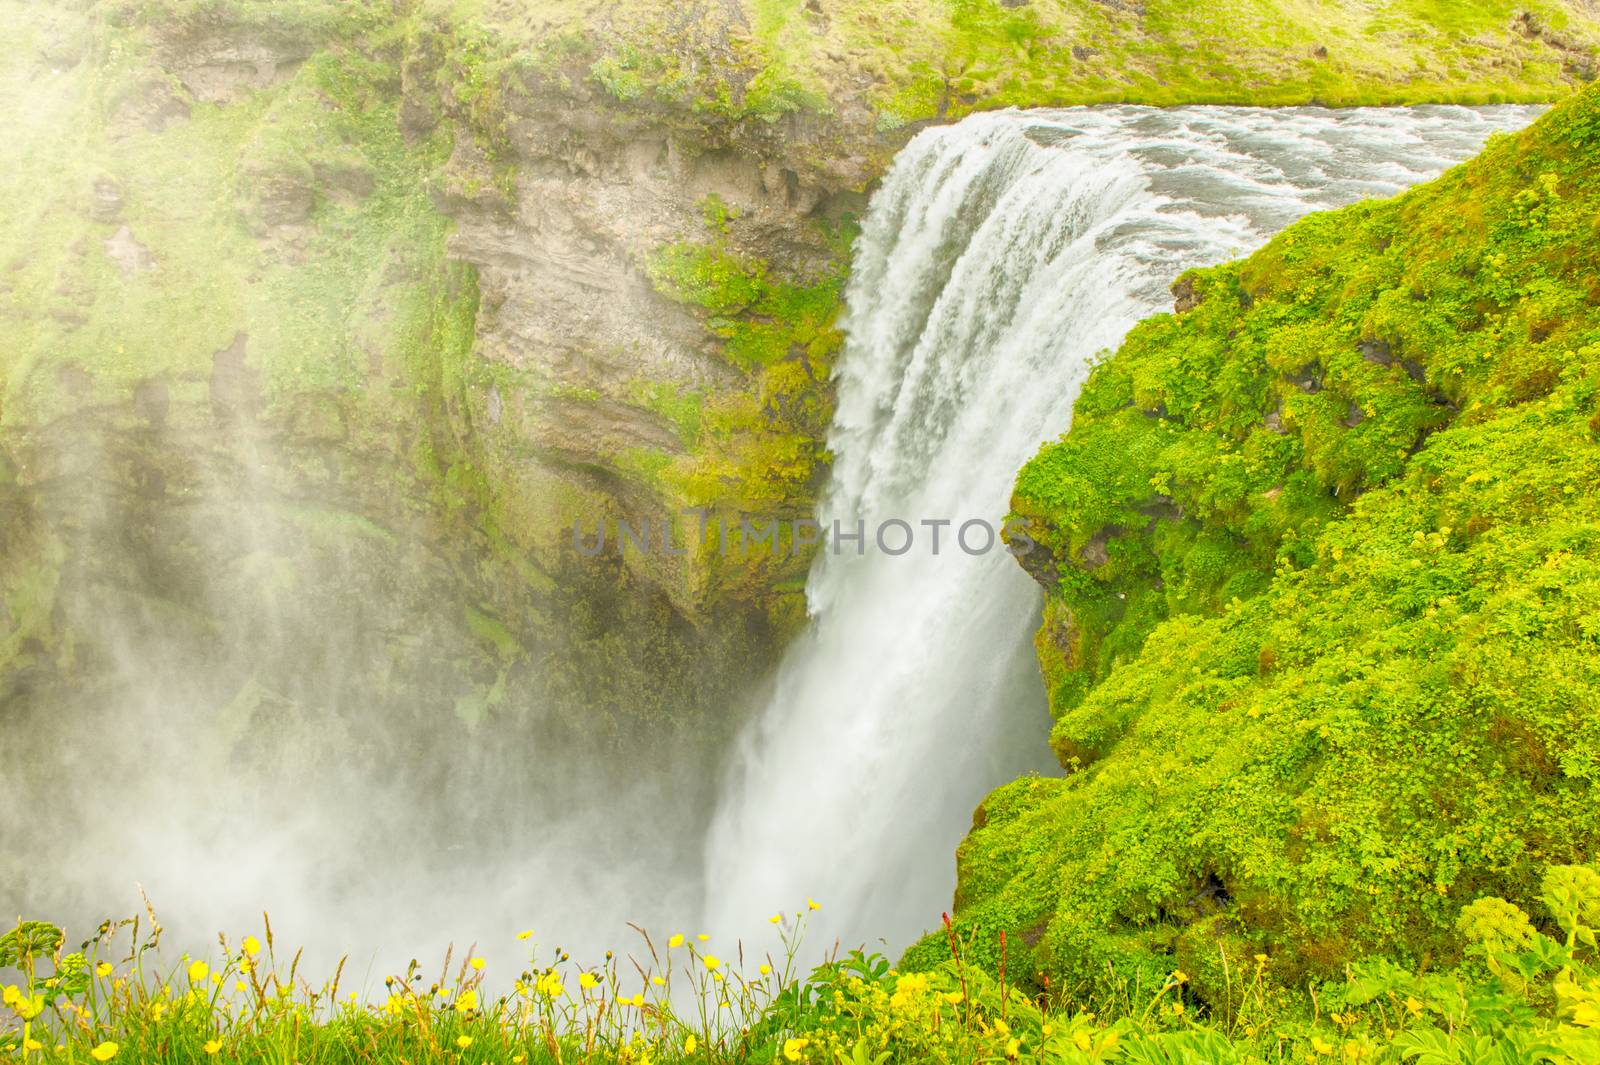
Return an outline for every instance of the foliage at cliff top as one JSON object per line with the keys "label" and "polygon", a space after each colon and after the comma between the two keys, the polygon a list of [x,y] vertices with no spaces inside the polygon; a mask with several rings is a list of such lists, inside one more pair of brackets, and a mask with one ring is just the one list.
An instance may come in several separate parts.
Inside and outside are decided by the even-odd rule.
{"label": "foliage at cliff top", "polygon": [[1340,0],[1312,5],[1293,0],[764,0],[709,2],[568,0],[530,5],[502,0],[432,0],[458,17],[477,20],[512,42],[563,42],[568,51],[587,56],[593,76],[621,99],[689,104],[698,109],[768,119],[799,111],[831,113],[862,99],[883,128],[983,108],[1101,102],[1327,103],[1480,102],[1545,99],[1595,75],[1600,16],[1589,4],[1556,0]]}
{"label": "foliage at cliff top", "polygon": [[1090,377],[1076,406],[1074,428],[1020,473],[1013,506],[1055,558],[1039,575],[1058,578],[1039,640],[1065,778],[1017,780],[988,798],[960,855],[959,913],[964,926],[1010,930],[1031,971],[1089,983],[1182,967],[1212,1001],[1226,979],[1222,959],[1268,953],[1288,983],[1374,953],[1410,962],[1459,954],[1453,916],[1463,903],[1489,892],[1527,904],[1545,863],[1591,858],[1600,845],[1600,562],[1600,234],[1600,87],[1570,99],[1521,135],[1497,137],[1479,158],[1393,201],[1368,203],[1302,220],[1248,260],[1189,275],[1177,288],[1184,312],[1147,321]]}

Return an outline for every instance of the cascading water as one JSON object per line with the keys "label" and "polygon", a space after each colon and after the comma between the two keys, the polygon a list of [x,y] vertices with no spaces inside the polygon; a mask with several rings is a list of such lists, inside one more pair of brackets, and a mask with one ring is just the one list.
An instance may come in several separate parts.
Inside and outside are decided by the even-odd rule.
{"label": "cascading water", "polygon": [[[780,668],[773,696],[743,738],[707,841],[709,923],[722,931],[760,928],[762,916],[811,895],[829,903],[822,931],[849,944],[882,938],[894,950],[909,944],[948,905],[954,876],[952,854],[975,804],[990,788],[1024,771],[1045,769],[1047,715],[1028,640],[1037,623],[1039,592],[1002,547],[987,551],[981,526],[971,529],[968,554],[954,538],[971,518],[1001,524],[1015,472],[1043,441],[1067,429],[1073,399],[1096,357],[1167,300],[1167,287],[1184,269],[1240,255],[1308,211],[1399,192],[1475,152],[1491,132],[1526,125],[1536,112],[1527,108],[1371,110],[1114,108],[984,115],[921,134],[901,155],[875,198],[857,248],[831,447],[837,464],[818,520],[849,535],[866,523],[865,543],[832,538],[807,586],[814,623]],[[913,527],[913,549],[893,555],[876,545],[874,531],[895,518]],[[898,526],[885,540],[895,552],[906,538]]]}
{"label": "cascading water", "polygon": [[[765,916],[811,895],[823,901],[822,938],[907,944],[949,901],[954,846],[986,790],[1047,760],[1044,702],[1029,649],[1039,593],[1000,546],[968,555],[957,540],[966,520],[1002,518],[1014,472],[1042,441],[1066,428],[1074,394],[1093,357],[1166,300],[1166,285],[1185,267],[1240,254],[1307,210],[1398,190],[1473,152],[1491,130],[1526,124],[1530,109],[1324,112],[1116,108],[983,116],[921,135],[902,155],[873,204],[858,250],[832,446],[837,460],[821,523],[868,527],[863,553],[825,554],[809,583],[815,623],[786,659],[767,705],[730,759],[674,717],[673,710],[716,712],[745,681],[736,650],[718,654],[729,675],[703,676],[694,647],[657,628],[655,605],[616,597],[614,578],[577,569],[532,582],[407,496],[404,473],[314,435],[297,441],[165,414],[165,398],[95,428],[63,418],[38,434],[24,459],[37,510],[15,526],[66,561],[53,599],[73,640],[60,668],[21,668],[1,678],[0,909],[65,921],[76,934],[137,905],[136,882],[146,886],[180,951],[253,928],[266,908],[284,940],[312,946],[307,972],[349,953],[369,988],[411,956],[439,957],[447,942],[503,944],[529,926],[583,960],[632,943],[624,921],[676,931],[702,905],[719,940],[766,930]],[[871,542],[889,517],[910,523],[914,549],[892,558]],[[524,648],[495,622],[499,616],[529,619]],[[2,623],[30,609],[28,596],[0,606]],[[732,762],[719,802],[713,768]],[[968,529],[968,547],[989,546],[982,530]]]}

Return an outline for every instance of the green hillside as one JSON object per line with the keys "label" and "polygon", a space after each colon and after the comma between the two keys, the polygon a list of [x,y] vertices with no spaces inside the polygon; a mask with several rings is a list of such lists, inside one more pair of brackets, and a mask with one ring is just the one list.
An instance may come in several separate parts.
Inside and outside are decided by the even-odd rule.
{"label": "green hillside", "polygon": [[1073,984],[1184,968],[1202,997],[1224,981],[1221,958],[1270,954],[1276,977],[1293,986],[1375,952],[1413,964],[1457,956],[1456,912],[1487,891],[1530,905],[1546,864],[1591,859],[1599,846],[1600,499],[1600,90],[1588,90],[1519,136],[1496,138],[1481,157],[1391,202],[1367,203],[1302,220],[1248,260],[1188,275],[1176,288],[1183,311],[1146,321],[1089,378],[1067,437],[1042,451],[1019,475],[1013,507],[1051,557],[1028,565],[1052,586],[1039,643],[1064,779],[1021,779],[989,797],[960,856],[959,916],[966,926],[1008,931],[1028,948],[1028,969]]}

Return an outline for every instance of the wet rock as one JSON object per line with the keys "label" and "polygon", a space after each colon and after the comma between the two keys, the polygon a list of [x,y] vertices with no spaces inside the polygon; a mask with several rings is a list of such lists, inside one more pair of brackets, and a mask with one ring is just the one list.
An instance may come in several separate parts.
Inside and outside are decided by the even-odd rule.
{"label": "wet rock", "polygon": [[309,50],[303,47],[276,47],[262,42],[202,41],[172,60],[173,71],[179,81],[195,100],[225,106],[288,79],[305,59]]}
{"label": "wet rock", "polygon": [[1174,308],[1176,313],[1181,314],[1194,309],[1201,303],[1202,298],[1197,292],[1195,286],[1195,277],[1191,274],[1185,274],[1172,285],[1170,290],[1174,298]]}
{"label": "wet rock", "polygon": [[241,210],[246,220],[259,235],[269,228],[303,225],[309,218],[316,204],[316,179],[311,167],[301,159],[281,160],[251,159],[242,166],[240,181],[243,187]]}
{"label": "wet rock", "polygon": [[135,410],[140,417],[144,418],[151,428],[161,428],[166,422],[171,406],[170,390],[167,384],[159,379],[147,379],[135,385],[133,397]]}
{"label": "wet rock", "polygon": [[1303,393],[1314,394],[1323,391],[1323,384],[1321,379],[1322,369],[1319,363],[1314,362],[1289,381]]}
{"label": "wet rock", "polygon": [[113,136],[122,137],[139,131],[160,132],[189,119],[191,104],[170,80],[161,75],[151,74],[138,82],[119,97],[112,107],[111,124]]}
{"label": "wet rock", "polygon": [[1392,365],[1394,361],[1392,350],[1389,342],[1379,339],[1362,340],[1359,346],[1359,350],[1365,361],[1379,365],[1386,366]]}
{"label": "wet rock", "polygon": [[116,221],[120,217],[123,206],[123,193],[120,183],[107,175],[96,179],[92,187],[92,195],[90,215],[97,222],[108,223]]}
{"label": "wet rock", "polygon": [[154,269],[155,261],[148,249],[134,237],[129,227],[123,223],[112,237],[104,241],[105,254],[114,262],[125,276],[129,276]]}
{"label": "wet rock", "polygon": [[253,417],[261,404],[261,390],[258,374],[246,364],[248,334],[240,330],[228,346],[214,353],[209,381],[209,399],[213,416],[217,421],[226,423],[240,418]]}
{"label": "wet rock", "polygon": [[352,150],[335,158],[320,160],[312,164],[313,175],[318,188],[328,192],[336,199],[347,202],[356,202],[370,196],[375,187],[375,179],[372,167],[361,154]]}
{"label": "wet rock", "polygon": [[1111,530],[1102,530],[1093,537],[1080,551],[1078,561],[1083,568],[1091,571],[1096,570],[1106,565],[1109,561],[1108,543],[1111,536]]}
{"label": "wet rock", "polygon": [[1363,408],[1354,401],[1350,401],[1347,406],[1347,412],[1342,424],[1347,428],[1354,428],[1364,422],[1367,416]]}

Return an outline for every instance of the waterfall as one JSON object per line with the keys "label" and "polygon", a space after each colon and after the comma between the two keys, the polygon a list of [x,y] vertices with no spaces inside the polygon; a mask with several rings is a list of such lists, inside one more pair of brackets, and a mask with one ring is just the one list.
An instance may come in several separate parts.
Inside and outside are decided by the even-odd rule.
{"label": "waterfall", "polygon": [[[1528,108],[1363,110],[1112,107],[984,115],[922,133],[902,152],[874,198],[856,249],[830,447],[836,464],[817,518],[825,529],[868,530],[864,545],[836,539],[816,562],[808,586],[810,629],[792,649],[734,756],[707,842],[708,924],[724,933],[761,929],[764,916],[814,897],[825,903],[819,935],[851,945],[882,939],[892,951],[907,946],[951,904],[955,851],[976,805],[991,788],[1028,770],[1046,771],[1048,715],[1029,640],[1038,623],[1039,591],[1004,549],[967,553],[953,539],[972,518],[1000,525],[1017,468],[1045,441],[1067,430],[1074,398],[1095,361],[1141,319],[1168,306],[1167,286],[1185,269],[1242,255],[1306,212],[1397,192],[1476,152],[1492,131],[1522,127],[1536,113]],[[871,532],[891,518],[909,523],[916,535],[913,550],[890,555]]]}

